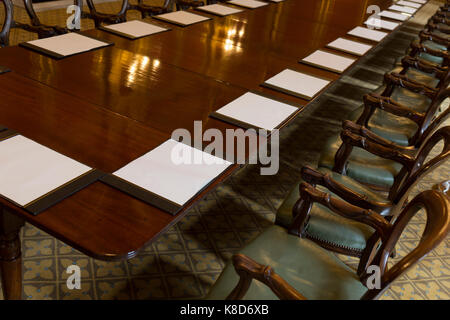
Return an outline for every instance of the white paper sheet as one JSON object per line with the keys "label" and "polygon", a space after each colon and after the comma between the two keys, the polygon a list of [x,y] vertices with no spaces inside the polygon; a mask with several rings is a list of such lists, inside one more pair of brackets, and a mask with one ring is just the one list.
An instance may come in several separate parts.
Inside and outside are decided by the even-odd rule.
{"label": "white paper sheet", "polygon": [[417,9],[409,7],[396,5],[393,5],[388,8],[389,9],[395,11],[397,11],[410,14],[414,14],[417,10]]}
{"label": "white paper sheet", "polygon": [[[231,163],[171,139],[144,155],[128,164],[114,173],[117,176],[177,204],[181,206],[183,205],[196,194],[231,165]],[[189,159],[193,161],[194,157],[205,160],[200,164],[193,163],[189,164],[183,163],[177,164],[176,162],[184,155],[190,155]]]}
{"label": "white paper sheet", "polygon": [[326,45],[328,47],[346,52],[360,56],[362,56],[373,47],[369,45],[355,41],[350,40],[343,38],[339,38],[335,40]]}
{"label": "white paper sheet", "polygon": [[403,6],[407,6],[412,7],[417,9],[421,7],[422,5],[419,3],[412,2],[408,1],[399,1],[395,4]]}
{"label": "white paper sheet", "polygon": [[409,0],[409,1],[418,3],[423,4],[425,4],[429,1],[425,0]]}
{"label": "white paper sheet", "polygon": [[210,18],[203,16],[184,11],[174,11],[176,12],[172,12],[159,15],[155,16],[156,18],[160,18],[166,21],[177,23],[185,26],[203,21],[209,20]]}
{"label": "white paper sheet", "polygon": [[312,76],[302,73],[288,69],[286,69],[269,79],[265,81],[265,83],[276,87],[282,89],[288,90],[298,94],[305,97],[305,98],[310,99],[313,97],[321,90],[330,83],[330,81]]}
{"label": "white paper sheet", "polygon": [[406,21],[410,16],[399,13],[392,12],[390,11],[384,10],[379,13],[379,16],[388,18],[400,21]]}
{"label": "white paper sheet", "polygon": [[251,0],[232,0],[227,2],[228,3],[252,9],[257,8],[268,5],[269,4],[261,1]]}
{"label": "white paper sheet", "polygon": [[74,160],[56,152],[29,139],[20,135],[18,135],[7,139],[0,141],[0,194],[20,205],[24,206],[53,190],[78,177],[92,169]]}
{"label": "white paper sheet", "polygon": [[368,20],[363,23],[367,25],[367,26],[371,26],[375,28],[375,29],[380,28],[388,30],[393,30],[401,24],[399,23],[393,22],[380,19],[373,18],[369,18]]}
{"label": "white paper sheet", "polygon": [[215,14],[220,16],[224,16],[237,13],[244,11],[236,8],[234,8],[218,4],[211,4],[213,5],[201,6],[196,8],[196,9],[207,12]]}
{"label": "white paper sheet", "polygon": [[348,67],[356,61],[356,59],[350,58],[345,57],[324,51],[320,50],[317,50],[301,60],[304,62],[333,71],[340,73],[347,69]]}
{"label": "white paper sheet", "polygon": [[245,93],[245,94],[219,109],[216,112],[235,119],[270,131],[274,129],[291,115],[299,109],[296,107],[249,92]]}
{"label": "white paper sheet", "polygon": [[371,30],[367,28],[361,27],[356,27],[347,33],[351,35],[367,39],[374,41],[381,41],[384,37],[388,35],[388,33],[376,30]]}
{"label": "white paper sheet", "polygon": [[104,26],[104,28],[120,32],[128,35],[132,37],[142,37],[168,30],[169,29],[152,24],[137,20],[133,20],[127,22]]}
{"label": "white paper sheet", "polygon": [[65,56],[85,52],[90,50],[109,45],[107,43],[84,36],[74,32],[65,34],[48,38],[29,41],[27,43],[31,44],[56,53]]}

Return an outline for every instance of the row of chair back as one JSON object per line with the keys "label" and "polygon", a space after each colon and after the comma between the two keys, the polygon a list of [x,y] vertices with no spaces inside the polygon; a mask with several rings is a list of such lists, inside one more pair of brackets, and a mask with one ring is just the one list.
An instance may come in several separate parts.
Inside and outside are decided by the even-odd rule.
{"label": "row of chair back", "polygon": [[[136,10],[140,12],[142,19],[151,16],[166,13],[171,11],[174,4],[177,10],[198,7],[208,3],[215,3],[215,0],[165,0],[161,6],[149,5],[145,4],[143,0],[137,0],[137,3],[133,4],[128,0],[122,0],[121,9],[116,13],[112,14],[99,12],[95,5],[94,0],[86,0],[89,12],[83,12],[83,0],[74,0],[74,4],[80,8],[81,18],[88,18],[93,20],[96,28],[104,24],[114,24],[127,21],[126,15],[129,10]],[[20,23],[13,20],[13,5],[11,0],[0,0],[3,4],[5,12],[5,18],[0,36],[0,47],[9,46],[9,36],[11,28],[19,28],[26,31],[36,33],[39,38],[45,38],[69,32],[66,27],[56,26],[49,26],[42,23],[34,10],[32,0],[23,0],[24,6],[30,20],[30,24]],[[70,31],[79,31],[77,28]]]}

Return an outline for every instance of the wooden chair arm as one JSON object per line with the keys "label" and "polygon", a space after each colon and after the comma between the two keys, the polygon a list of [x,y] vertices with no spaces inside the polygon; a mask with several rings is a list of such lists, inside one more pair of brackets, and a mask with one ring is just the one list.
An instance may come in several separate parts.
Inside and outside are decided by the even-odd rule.
{"label": "wooden chair arm", "polygon": [[429,23],[438,24],[450,25],[450,21],[446,16],[438,15],[434,14],[429,20]]}
{"label": "wooden chair arm", "polygon": [[248,290],[253,279],[255,279],[263,283],[270,288],[275,295],[282,300],[305,300],[307,299],[281,277],[269,266],[263,266],[247,256],[243,254],[237,254],[232,256],[232,259],[235,270],[240,277],[238,284],[226,299],[229,300],[235,300],[242,299]]}
{"label": "wooden chair arm", "polygon": [[300,196],[304,199],[308,199],[312,202],[318,203],[328,208],[337,214],[345,218],[359,222],[370,226],[378,232],[383,240],[388,234],[391,227],[390,223],[382,216],[373,210],[361,208],[357,206],[348,203],[343,200],[335,198],[329,194],[318,190],[308,183],[302,183],[300,187]]}
{"label": "wooden chair arm", "polygon": [[391,72],[393,73],[385,73],[384,79],[387,85],[391,87],[395,86],[404,88],[415,93],[427,96],[428,98],[433,99],[438,90],[437,88],[432,88],[409,78],[404,75],[397,73]]}
{"label": "wooden chair arm", "polygon": [[419,34],[419,36],[420,42],[427,41],[431,41],[442,45],[448,47],[450,41],[447,39],[439,36],[430,32],[426,31],[421,31]]}
{"label": "wooden chair arm", "polygon": [[413,56],[417,54],[417,52],[421,52],[425,53],[448,60],[449,59],[449,55],[448,51],[444,51],[432,49],[420,43],[414,42],[413,41],[410,45],[411,49],[411,55],[413,55]]}
{"label": "wooden chair arm", "polygon": [[[448,20],[448,19],[440,17],[432,17],[428,22],[425,27],[428,31],[432,32],[436,30],[442,33],[448,34],[450,33],[450,29],[447,24]],[[442,26],[442,24],[445,24],[445,26]]]}
{"label": "wooden chair arm", "polygon": [[381,157],[387,159],[397,162],[405,166],[406,168],[411,169],[415,161],[414,157],[410,156],[405,150],[393,144],[389,146],[380,144],[375,142],[371,140],[366,137],[356,134],[347,129],[341,132],[341,138],[344,144],[352,146],[361,148],[371,153]]}
{"label": "wooden chair arm", "polygon": [[[405,74],[410,67],[414,68],[423,72],[431,74],[435,74],[436,78],[442,79],[447,75],[448,71],[448,67],[441,67],[434,64],[426,61],[419,58],[414,58],[410,56],[405,56],[402,60],[402,64]],[[442,51],[439,52],[443,53]]]}
{"label": "wooden chair arm", "polygon": [[425,118],[426,114],[418,112],[412,109],[397,102],[389,97],[385,97],[378,94],[372,93],[363,95],[364,107],[364,112],[357,121],[357,124],[367,126],[371,116],[376,108],[387,112],[399,117],[407,118],[416,123],[420,126],[423,122]]}
{"label": "wooden chair arm", "polygon": [[349,120],[344,120],[342,123],[343,130],[347,130],[359,136],[367,138],[370,141],[377,144],[390,148],[401,150],[408,152],[414,149],[414,146],[401,146],[376,134],[366,127]]}
{"label": "wooden chair arm", "polygon": [[333,179],[329,173],[325,174],[312,168],[308,166],[306,166],[301,169],[301,174],[303,179],[307,182],[312,185],[320,185],[326,188],[333,193],[337,195],[343,199],[351,204],[365,209],[369,209],[373,210],[380,211],[384,209],[391,208],[389,204],[369,200],[367,196],[359,193],[349,188]]}

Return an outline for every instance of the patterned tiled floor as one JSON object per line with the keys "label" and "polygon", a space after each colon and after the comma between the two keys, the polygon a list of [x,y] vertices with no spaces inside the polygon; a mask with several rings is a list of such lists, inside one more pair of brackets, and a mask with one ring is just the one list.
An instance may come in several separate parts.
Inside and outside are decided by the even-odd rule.
{"label": "patterned tiled floor", "polygon": [[[265,228],[273,223],[276,210],[295,182],[303,165],[317,163],[322,144],[329,137],[340,131],[340,124],[347,113],[360,105],[362,95],[381,84],[384,72],[390,70],[396,59],[401,56],[416,32],[420,30],[420,24],[409,23],[385,42],[384,46],[362,59],[360,63],[332,87],[282,132],[280,144],[280,172],[275,176],[260,176],[258,166],[247,166],[239,171],[190,210],[189,214],[169,231],[131,260],[118,262],[104,262],[92,259],[28,224],[22,230],[24,299],[157,299],[200,298],[206,294],[232,254],[236,252]],[[450,299],[450,237],[445,242],[394,283],[381,299]],[[418,214],[405,231],[397,248],[399,255],[396,261],[416,244],[424,227],[424,216]],[[76,264],[82,268],[81,290],[68,290],[65,281],[67,277],[65,270],[71,264]],[[415,191],[424,190],[449,177],[450,164],[448,163],[419,184]],[[67,15],[64,11],[40,13],[44,23],[64,23]],[[432,2],[414,20],[421,23],[438,7]],[[14,33],[12,43],[29,40],[29,35]],[[105,3],[104,10],[114,10],[114,3]],[[356,259],[341,258],[353,267]],[[86,22],[84,28],[90,27]]]}

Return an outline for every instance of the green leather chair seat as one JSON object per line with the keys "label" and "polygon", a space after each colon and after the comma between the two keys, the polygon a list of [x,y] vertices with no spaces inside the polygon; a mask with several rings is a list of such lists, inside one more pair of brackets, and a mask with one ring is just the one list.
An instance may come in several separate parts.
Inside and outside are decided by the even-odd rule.
{"label": "green leather chair seat", "polygon": [[[312,238],[332,245],[357,251],[362,251],[366,246],[366,242],[373,233],[374,229],[366,225],[340,216],[321,204],[314,203],[311,209],[309,220],[305,230],[307,235]],[[385,199],[367,187],[348,177],[332,171],[326,168],[317,169],[324,174],[328,173],[333,179],[358,193],[366,195],[369,200],[375,201],[388,204]],[[275,223],[286,228],[291,224],[292,218],[292,210],[299,197],[299,186],[304,180],[300,180],[290,192],[277,211]],[[329,193],[327,189],[320,186],[315,186],[320,190]],[[390,213],[387,211],[382,214]],[[336,194],[335,197],[339,198]]]}
{"label": "green leather chair seat", "polygon": [[[285,280],[305,297],[311,300],[353,300],[360,299],[368,289],[362,284],[354,271],[338,259],[336,255],[322,248],[310,240],[289,235],[285,229],[278,226],[272,226],[241,250],[241,253],[248,256],[260,264],[269,265]],[[239,278],[230,262],[229,262],[208,295],[207,299],[221,300],[225,299],[238,283]],[[243,299],[248,300],[272,300],[277,298],[268,287],[254,279]]]}
{"label": "green leather chair seat", "polygon": [[[406,118],[398,117],[382,110],[376,109],[373,115],[372,115],[368,124],[368,128],[374,133],[399,145],[408,146],[410,140],[416,133],[419,127],[415,122]],[[362,105],[349,114],[348,119],[356,122],[362,113],[364,108]]]}
{"label": "green leather chair seat", "polygon": [[418,112],[426,112],[431,103],[431,99],[423,95],[415,93],[403,88],[396,87],[393,91],[390,97],[395,101],[412,109]]}
{"label": "green leather chair seat", "polygon": [[[394,181],[394,177],[398,174],[402,167],[402,165],[396,162],[376,156],[360,148],[354,148],[347,163],[347,170],[346,175],[362,183],[376,186],[384,188],[390,188]],[[321,156],[319,160],[319,167],[323,167],[331,169],[334,167],[334,157],[341,144],[341,140],[339,134],[330,138],[323,147]]]}
{"label": "green leather chair seat", "polygon": [[[422,44],[426,46],[431,49],[435,50],[446,51],[447,49],[447,47],[443,45],[437,43],[429,40],[427,40],[422,43]],[[448,37],[448,35],[446,33],[444,37]],[[441,34],[441,36],[443,35],[445,34]]]}
{"label": "green leather chair seat", "polygon": [[[427,53],[422,52],[418,54],[420,58],[437,65],[442,65],[444,60],[443,58],[431,55]],[[424,41],[422,44],[426,46],[431,49],[443,51],[447,51],[447,47],[444,46],[436,43],[432,41]]]}
{"label": "green leather chair seat", "polygon": [[[406,73],[405,75],[410,79],[414,80],[418,82],[426,85],[433,88],[438,86],[440,81],[438,80],[440,79],[435,78],[434,75],[429,73],[423,72],[417,69],[411,68],[409,68]],[[403,68],[403,67],[400,66],[395,68],[390,72],[400,73]]]}

